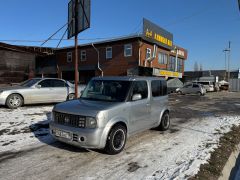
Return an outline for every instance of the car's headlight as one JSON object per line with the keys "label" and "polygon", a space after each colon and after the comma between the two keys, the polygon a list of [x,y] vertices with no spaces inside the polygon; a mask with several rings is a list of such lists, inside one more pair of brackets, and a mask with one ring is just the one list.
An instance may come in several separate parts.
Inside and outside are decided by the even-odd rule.
{"label": "car's headlight", "polygon": [[54,121],[54,112],[52,110],[51,114],[50,121]]}
{"label": "car's headlight", "polygon": [[4,90],[0,90],[0,95],[3,91]]}
{"label": "car's headlight", "polygon": [[96,118],[92,117],[86,117],[86,128],[96,128],[97,127],[97,123]]}

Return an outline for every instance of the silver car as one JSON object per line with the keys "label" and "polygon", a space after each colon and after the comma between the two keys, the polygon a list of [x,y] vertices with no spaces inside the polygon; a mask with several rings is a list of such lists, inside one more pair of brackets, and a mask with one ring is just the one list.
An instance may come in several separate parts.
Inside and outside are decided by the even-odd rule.
{"label": "silver car", "polygon": [[53,109],[53,117],[50,123],[50,131],[53,137],[58,140],[69,144],[85,148],[92,148],[103,149],[110,154],[116,154],[122,151],[125,145],[127,137],[150,128],[157,127],[162,130],[166,130],[170,127],[170,122],[168,104],[167,85],[165,80],[161,78],[145,77],[99,77],[97,78],[93,78],[88,84],[80,98],[80,99],[65,102],[57,104]]}
{"label": "silver car", "polygon": [[197,94],[201,96],[205,95],[206,94],[206,90],[203,86],[203,85],[195,83],[190,83],[192,84],[187,84],[180,88],[177,88],[176,91],[178,94]]}
{"label": "silver car", "polygon": [[65,101],[68,99],[73,99],[74,97],[74,86],[70,83],[67,81],[61,79],[51,78],[34,78],[26,81],[16,86],[12,86],[3,88],[0,88],[0,105],[5,105],[10,108],[17,108],[25,104],[47,103],[53,103]]}

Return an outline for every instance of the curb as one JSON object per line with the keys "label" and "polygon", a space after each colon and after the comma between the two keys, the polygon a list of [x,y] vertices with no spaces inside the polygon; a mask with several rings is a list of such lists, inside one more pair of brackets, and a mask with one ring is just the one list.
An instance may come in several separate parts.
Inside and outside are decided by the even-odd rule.
{"label": "curb", "polygon": [[[227,161],[223,169],[221,174],[223,174],[217,179],[220,180],[232,179],[235,177],[230,177],[236,175],[236,172],[234,171],[237,171],[239,167],[238,163],[237,165],[237,160],[240,153],[240,144],[239,144],[235,146],[235,150],[232,152]],[[236,169],[235,167],[236,165]]]}

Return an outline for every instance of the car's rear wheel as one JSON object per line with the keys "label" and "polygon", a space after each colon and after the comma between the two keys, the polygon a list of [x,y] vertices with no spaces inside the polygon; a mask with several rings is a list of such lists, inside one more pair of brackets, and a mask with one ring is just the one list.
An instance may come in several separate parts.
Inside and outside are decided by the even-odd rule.
{"label": "car's rear wheel", "polygon": [[163,131],[165,131],[169,129],[170,125],[170,116],[168,111],[167,111],[165,112],[164,112],[163,116],[162,114],[161,122],[159,126],[159,129]]}
{"label": "car's rear wheel", "polygon": [[11,109],[15,109],[22,106],[23,104],[23,98],[18,94],[12,94],[10,95],[9,95],[6,101],[6,103],[7,107]]}
{"label": "car's rear wheel", "polygon": [[108,136],[106,144],[105,149],[106,152],[111,155],[117,154],[121,152],[125,146],[126,140],[126,128],[120,124],[115,126],[110,130],[110,132]]}
{"label": "car's rear wheel", "polygon": [[200,92],[198,92],[197,95],[202,96],[202,93]]}
{"label": "car's rear wheel", "polygon": [[182,95],[182,92],[180,91],[176,92],[180,95]]}

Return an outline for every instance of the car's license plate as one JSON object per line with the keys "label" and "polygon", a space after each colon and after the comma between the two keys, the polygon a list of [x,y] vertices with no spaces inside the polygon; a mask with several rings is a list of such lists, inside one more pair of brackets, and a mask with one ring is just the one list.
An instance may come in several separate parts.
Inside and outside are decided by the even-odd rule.
{"label": "car's license plate", "polygon": [[60,137],[65,138],[70,140],[71,138],[72,140],[72,137],[71,133],[56,129],[55,130],[54,132],[57,137]]}

